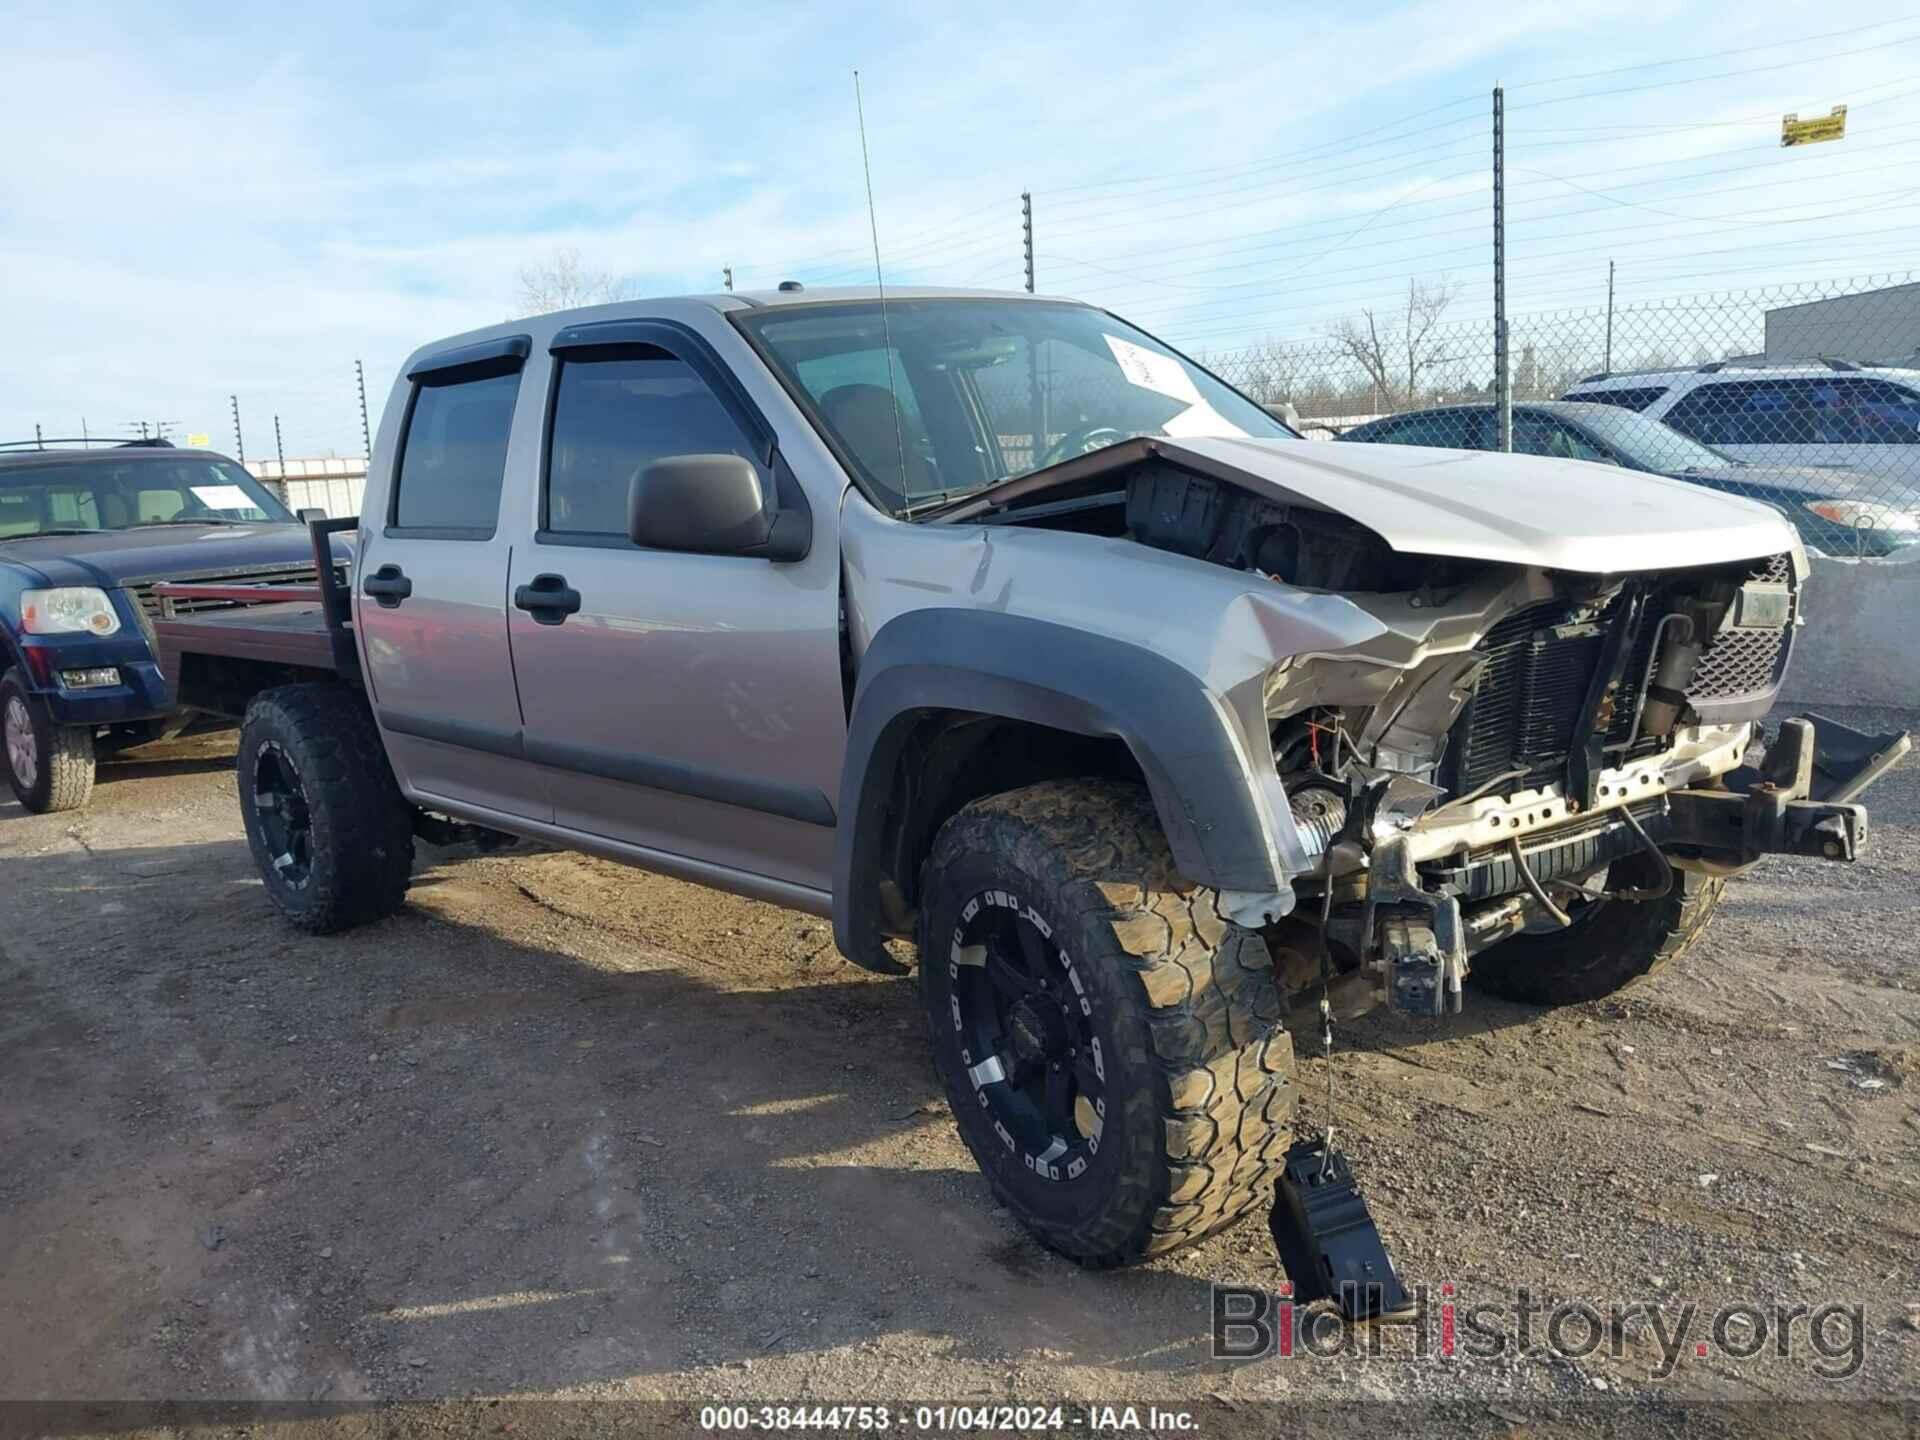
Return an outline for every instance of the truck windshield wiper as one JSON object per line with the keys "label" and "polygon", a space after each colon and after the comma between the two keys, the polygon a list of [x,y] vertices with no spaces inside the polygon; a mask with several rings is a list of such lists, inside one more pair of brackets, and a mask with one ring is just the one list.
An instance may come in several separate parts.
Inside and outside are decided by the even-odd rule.
{"label": "truck windshield wiper", "polygon": [[0,537],[0,540],[22,540],[49,537],[85,535],[106,532],[100,527],[69,527],[48,529],[17,535]]}
{"label": "truck windshield wiper", "polygon": [[983,487],[958,487],[921,494],[898,512],[898,519],[910,519],[939,508],[953,501],[978,494],[994,487],[990,484]]}
{"label": "truck windshield wiper", "polygon": [[178,517],[168,519],[143,522],[123,528],[132,529],[165,526],[178,526],[225,525],[230,526],[259,524],[264,522],[240,520],[218,517],[201,517],[185,518]]}

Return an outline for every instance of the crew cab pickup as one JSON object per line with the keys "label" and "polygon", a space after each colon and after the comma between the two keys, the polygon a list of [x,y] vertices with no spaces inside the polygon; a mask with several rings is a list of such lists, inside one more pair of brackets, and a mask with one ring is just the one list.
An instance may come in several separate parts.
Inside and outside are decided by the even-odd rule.
{"label": "crew cab pickup", "polygon": [[973,292],[782,291],[625,303],[504,324],[423,347],[397,377],[373,454],[349,596],[324,573],[312,596],[160,623],[183,702],[245,718],[237,763],[244,827],[272,903],[313,932],[378,920],[404,904],[415,837],[533,838],[825,915],[851,962],[895,974],[916,959],[934,1055],[964,1138],[1004,1202],[1048,1245],[1089,1266],[1159,1255],[1230,1223],[1269,1196],[1289,1143],[1295,1065],[1287,1017],[1383,1004],[1426,1017],[1457,1009],[1473,987],[1551,1004],[1602,996],[1674,958],[1704,929],[1730,875],[1772,851],[1850,861],[1867,839],[1858,794],[1908,743],[1790,719],[1764,751],[1757,734],[1786,667],[1809,568],[1794,533],[1771,509],[1660,477],[1535,456],[1310,444],[1199,366],[1110,313],[1066,301]]}

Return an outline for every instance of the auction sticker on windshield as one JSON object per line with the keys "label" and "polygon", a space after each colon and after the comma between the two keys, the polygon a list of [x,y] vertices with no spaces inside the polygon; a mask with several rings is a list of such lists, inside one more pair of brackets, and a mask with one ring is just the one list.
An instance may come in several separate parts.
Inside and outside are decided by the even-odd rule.
{"label": "auction sticker on windshield", "polygon": [[212,509],[223,510],[244,510],[253,508],[253,502],[238,485],[217,485],[213,486],[190,486],[192,493],[201,503]]}
{"label": "auction sticker on windshield", "polygon": [[1201,397],[1190,376],[1178,361],[1112,335],[1103,336],[1124,376],[1133,385],[1191,404],[1200,403]]}

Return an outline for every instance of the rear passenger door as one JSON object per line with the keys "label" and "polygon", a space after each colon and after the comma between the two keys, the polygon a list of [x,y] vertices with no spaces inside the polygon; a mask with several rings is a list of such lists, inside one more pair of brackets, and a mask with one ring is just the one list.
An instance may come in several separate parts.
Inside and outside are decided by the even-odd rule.
{"label": "rear passenger door", "polygon": [[[633,320],[582,324],[564,329],[552,341],[548,440],[539,471],[537,529],[512,555],[510,629],[529,759],[547,768],[557,825],[625,847],[626,858],[683,857],[694,864],[661,868],[737,886],[743,873],[822,893],[830,889],[834,812],[846,726],[839,643],[839,575],[832,516],[815,505],[812,551],[798,562],[638,548],[628,539],[628,497],[634,477],[651,461],[679,455],[731,453],[753,463],[768,494],[779,491],[776,431],[708,339],[675,321]],[[721,333],[742,364],[757,364],[741,340]]]}
{"label": "rear passenger door", "polygon": [[399,439],[386,459],[392,468],[382,515],[363,517],[364,550],[356,571],[356,620],[366,681],[398,776],[412,795],[426,803],[545,821],[552,815],[541,772],[521,760],[521,718],[509,650],[506,603],[510,542],[499,526],[503,487],[511,445],[538,446],[539,401],[533,398],[517,437],[515,424],[529,339],[518,335],[432,356],[409,372]]}

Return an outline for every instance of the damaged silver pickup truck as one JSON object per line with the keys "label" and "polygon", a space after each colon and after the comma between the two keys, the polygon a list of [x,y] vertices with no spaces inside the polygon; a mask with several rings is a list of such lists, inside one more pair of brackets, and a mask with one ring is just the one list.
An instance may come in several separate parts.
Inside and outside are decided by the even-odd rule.
{"label": "damaged silver pickup truck", "polygon": [[315,595],[179,592],[203,604],[157,626],[183,704],[244,718],[239,793],[266,892],[291,921],[318,932],[378,919],[404,903],[414,837],[555,843],[830,916],[840,949],[858,965],[903,974],[916,950],[934,1057],[964,1137],[1003,1202],[1048,1245],[1088,1265],[1123,1264],[1191,1243],[1267,1201],[1287,1150],[1295,1095],[1288,1018],[1378,1005],[1440,1018],[1479,989],[1550,1005],[1602,996],[1677,956],[1708,922],[1727,877],[1773,851],[1849,862],[1867,838],[1858,793],[1907,743],[1791,720],[1762,754],[1756,732],[1786,669],[1808,567],[1793,533],[1772,510],[1677,482],[1569,460],[1306,442],[1201,367],[1107,312],[1063,301],[957,292],[781,291],[627,303],[506,324],[423,347],[408,362],[385,409],[360,520],[315,526],[356,531],[351,596],[324,565]]}

